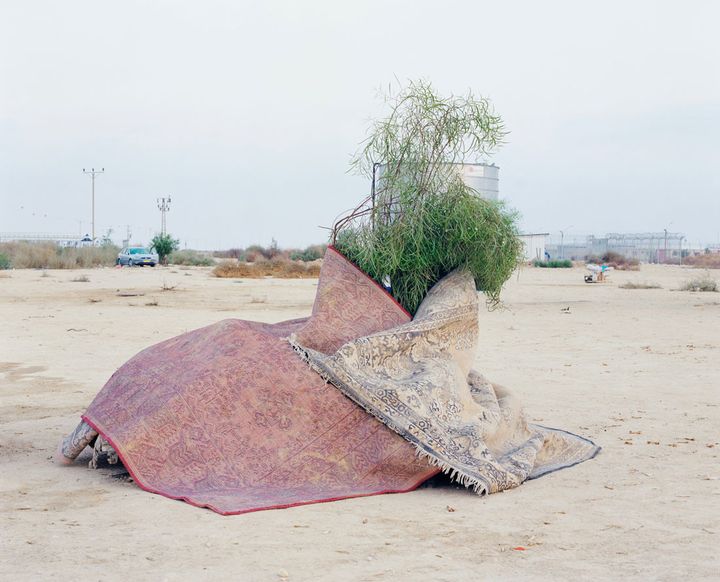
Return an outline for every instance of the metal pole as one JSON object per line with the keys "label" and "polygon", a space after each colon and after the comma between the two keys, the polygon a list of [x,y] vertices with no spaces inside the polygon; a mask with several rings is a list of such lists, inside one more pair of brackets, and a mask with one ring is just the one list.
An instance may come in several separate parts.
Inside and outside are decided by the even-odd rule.
{"label": "metal pole", "polygon": [[158,208],[161,212],[161,235],[165,236],[166,232],[166,213],[169,212],[171,200],[170,195],[166,198],[162,197],[157,199]]}
{"label": "metal pole", "polygon": [[104,167],[100,171],[96,171],[93,167],[90,171],[86,171],[83,167],[83,173],[91,177],[92,199],[91,206],[92,204],[92,214],[91,218],[92,224],[92,240],[94,244],[95,238],[95,178],[96,174],[101,174],[105,172]]}
{"label": "metal pole", "polygon": [[572,226],[574,225],[570,225],[561,230],[560,229],[561,235],[561,259],[564,259],[564,231],[574,227]]}
{"label": "metal pole", "polygon": [[95,242],[95,175],[94,170],[91,177],[92,187],[92,241]]}

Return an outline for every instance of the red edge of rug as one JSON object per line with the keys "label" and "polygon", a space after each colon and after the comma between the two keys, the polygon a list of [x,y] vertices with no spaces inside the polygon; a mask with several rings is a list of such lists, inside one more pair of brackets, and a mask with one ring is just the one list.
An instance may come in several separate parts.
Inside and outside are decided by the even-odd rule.
{"label": "red edge of rug", "polygon": [[399,303],[385,288],[372,278],[359,267],[342,254],[338,249],[331,245],[329,245],[326,249],[333,251],[375,285],[398,307],[409,317],[413,318],[412,314]]}
{"label": "red edge of rug", "polygon": [[97,422],[91,420],[85,414],[80,417],[105,439],[113,448],[133,479],[142,490],[174,500],[180,500],[199,508],[207,508],[223,516],[244,514],[259,511],[275,509],[282,509],[299,506],[320,503],[385,494],[402,493],[413,491],[430,478],[440,472],[439,468],[429,467],[434,470],[432,474],[423,477],[407,489],[396,489],[320,499],[287,504],[280,504],[235,511],[223,511],[211,504],[197,502],[190,498],[183,496],[177,496],[151,487],[142,482],[132,465],[128,463],[121,449],[116,443]]}

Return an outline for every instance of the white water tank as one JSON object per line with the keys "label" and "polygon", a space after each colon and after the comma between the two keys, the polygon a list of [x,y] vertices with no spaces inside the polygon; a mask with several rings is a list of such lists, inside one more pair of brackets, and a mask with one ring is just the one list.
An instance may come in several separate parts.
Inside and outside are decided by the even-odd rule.
{"label": "white water tank", "polygon": [[[499,167],[494,164],[476,163],[459,163],[454,165],[460,174],[463,181],[466,185],[476,191],[480,197],[488,200],[497,201],[499,198]],[[379,189],[381,188],[382,180],[386,165],[379,165],[376,179]]]}
{"label": "white water tank", "polygon": [[490,200],[497,201],[499,197],[499,167],[494,164],[475,163],[477,164],[457,164],[462,176],[463,181],[466,185],[474,190],[483,198]]}

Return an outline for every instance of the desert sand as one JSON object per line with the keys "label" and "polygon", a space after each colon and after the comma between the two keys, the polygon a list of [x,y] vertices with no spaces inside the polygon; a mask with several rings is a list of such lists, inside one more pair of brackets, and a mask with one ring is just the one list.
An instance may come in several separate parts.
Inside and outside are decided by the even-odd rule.
{"label": "desert sand", "polygon": [[[231,317],[273,322],[310,314],[316,280],[217,280],[204,268],[104,269],[81,271],[13,271],[0,273],[0,571],[4,580],[369,580],[628,579],[709,579],[720,574],[720,294],[676,291],[681,282],[702,272],[675,266],[643,266],[641,272],[614,272],[610,284],[584,285],[581,270],[523,269],[507,283],[503,309],[480,312],[481,334],[477,368],[492,380],[509,387],[522,399],[530,420],[589,436],[604,448],[594,460],[526,483],[516,490],[483,498],[451,486],[226,517],[140,490],[134,483],[112,478],[78,463],[68,468],[54,463],[52,455],[60,438],[74,428],[82,412],[115,369],[142,348],[185,331]],[[653,281],[663,289],[629,291],[618,287],[625,281]]]}

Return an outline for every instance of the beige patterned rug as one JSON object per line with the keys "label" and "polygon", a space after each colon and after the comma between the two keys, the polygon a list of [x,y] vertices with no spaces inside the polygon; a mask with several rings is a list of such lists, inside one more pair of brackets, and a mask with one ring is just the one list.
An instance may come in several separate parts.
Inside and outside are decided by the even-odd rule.
{"label": "beige patterned rug", "polygon": [[418,452],[462,483],[481,494],[492,493],[516,487],[526,480],[585,461],[595,456],[600,449],[591,441],[567,432],[527,423],[517,400],[505,388],[493,384],[471,368],[475,359],[479,329],[478,320],[479,299],[472,276],[467,272],[455,271],[444,278],[430,291],[411,322],[347,342],[334,353],[326,354],[313,349],[304,338],[291,337],[290,342],[320,375],[417,447]]}

